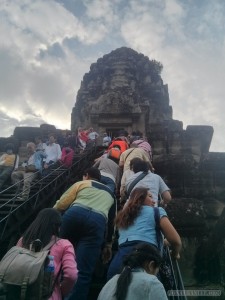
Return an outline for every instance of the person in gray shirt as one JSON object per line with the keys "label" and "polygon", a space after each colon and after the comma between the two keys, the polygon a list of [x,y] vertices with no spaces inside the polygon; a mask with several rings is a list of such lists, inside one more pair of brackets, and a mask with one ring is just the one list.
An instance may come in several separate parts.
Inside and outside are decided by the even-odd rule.
{"label": "person in gray shirt", "polygon": [[134,249],[124,260],[124,267],[121,274],[116,275],[108,281],[101,291],[97,299],[98,300],[116,300],[120,299],[129,300],[152,299],[157,300],[164,300],[168,299],[164,288],[161,282],[157,279],[156,275],[159,269],[159,266],[162,260],[159,251],[155,247],[143,242],[138,244]]}
{"label": "person in gray shirt", "polygon": [[101,174],[101,178],[100,182],[106,185],[110,188],[113,193],[115,192],[117,185],[118,187],[118,183],[120,176],[120,172],[118,164],[113,158],[107,157],[102,157],[98,159],[93,166],[99,169]]}
{"label": "person in gray shirt", "polygon": [[158,200],[159,194],[162,199],[160,202],[161,205],[166,204],[171,200],[171,196],[169,187],[166,184],[162,178],[158,175],[154,173],[153,173],[149,170],[149,166],[147,162],[138,160],[140,161],[135,161],[133,164],[133,169],[134,174],[130,176],[127,180],[126,185],[126,191],[128,191],[132,183],[135,179],[136,180],[143,172],[147,174],[135,184],[130,192],[135,188],[138,187],[144,187],[148,188],[151,192],[153,199],[155,202],[155,206],[158,206]]}

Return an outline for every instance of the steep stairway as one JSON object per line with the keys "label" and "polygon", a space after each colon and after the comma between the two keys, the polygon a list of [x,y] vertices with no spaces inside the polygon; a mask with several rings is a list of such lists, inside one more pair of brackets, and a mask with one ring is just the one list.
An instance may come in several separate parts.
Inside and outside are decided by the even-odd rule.
{"label": "steep stairway", "polygon": [[26,202],[17,198],[21,195],[21,191],[14,185],[7,187],[4,191],[0,192],[0,245],[1,243],[0,252],[0,258],[4,255],[7,250],[18,238],[35,217],[38,212],[43,208],[48,207],[52,207],[66,189],[77,181],[82,179],[82,174],[84,170],[92,165],[95,158],[99,157],[103,153],[104,149],[101,147],[94,147],[89,149],[81,154],[77,154],[74,156],[73,165],[68,169],[61,166],[54,168],[46,177],[40,177],[32,182],[29,199]]}

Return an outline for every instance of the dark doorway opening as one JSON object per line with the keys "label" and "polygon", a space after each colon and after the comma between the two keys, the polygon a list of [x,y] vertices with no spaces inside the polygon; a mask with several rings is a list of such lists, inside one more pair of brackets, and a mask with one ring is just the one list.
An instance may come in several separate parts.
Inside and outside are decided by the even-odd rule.
{"label": "dark doorway opening", "polygon": [[112,139],[118,137],[120,132],[125,130],[123,129],[125,128],[106,128],[106,131],[107,133]]}

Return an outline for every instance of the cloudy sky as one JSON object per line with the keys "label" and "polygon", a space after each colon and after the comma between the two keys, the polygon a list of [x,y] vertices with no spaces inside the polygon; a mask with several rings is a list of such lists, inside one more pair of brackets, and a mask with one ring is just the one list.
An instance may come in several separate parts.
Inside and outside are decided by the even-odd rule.
{"label": "cloudy sky", "polygon": [[212,125],[215,129],[210,151],[225,151],[224,135],[225,131],[224,113],[225,105],[225,1],[221,0],[0,0],[0,136],[8,136],[12,134],[15,126],[38,126],[43,123],[53,124],[62,129],[70,129],[70,116],[83,75],[89,71],[90,65],[100,57],[121,46],[127,46],[146,55],[151,59],[159,60],[165,66],[162,75],[164,83],[168,83],[171,104],[173,108],[173,118],[182,121],[185,129],[187,125]]}

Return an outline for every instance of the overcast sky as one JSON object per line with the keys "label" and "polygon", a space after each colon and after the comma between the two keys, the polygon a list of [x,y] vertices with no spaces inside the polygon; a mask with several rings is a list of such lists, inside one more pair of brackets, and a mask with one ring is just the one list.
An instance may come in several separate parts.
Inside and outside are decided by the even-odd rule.
{"label": "overcast sky", "polygon": [[117,48],[124,46],[130,47],[152,59],[159,60],[163,65],[162,80],[169,85],[170,103],[173,108],[173,119],[183,121],[184,129],[189,125],[210,125],[214,127],[214,134],[210,151],[225,151],[224,135],[225,131],[224,111],[225,107],[225,0],[219,0],[42,0],[0,0],[0,136],[8,136],[12,134],[15,126],[38,126],[43,123],[53,124],[62,129],[70,129],[70,121],[72,109],[75,103],[77,92],[84,74],[89,71],[90,65],[99,58]]}

